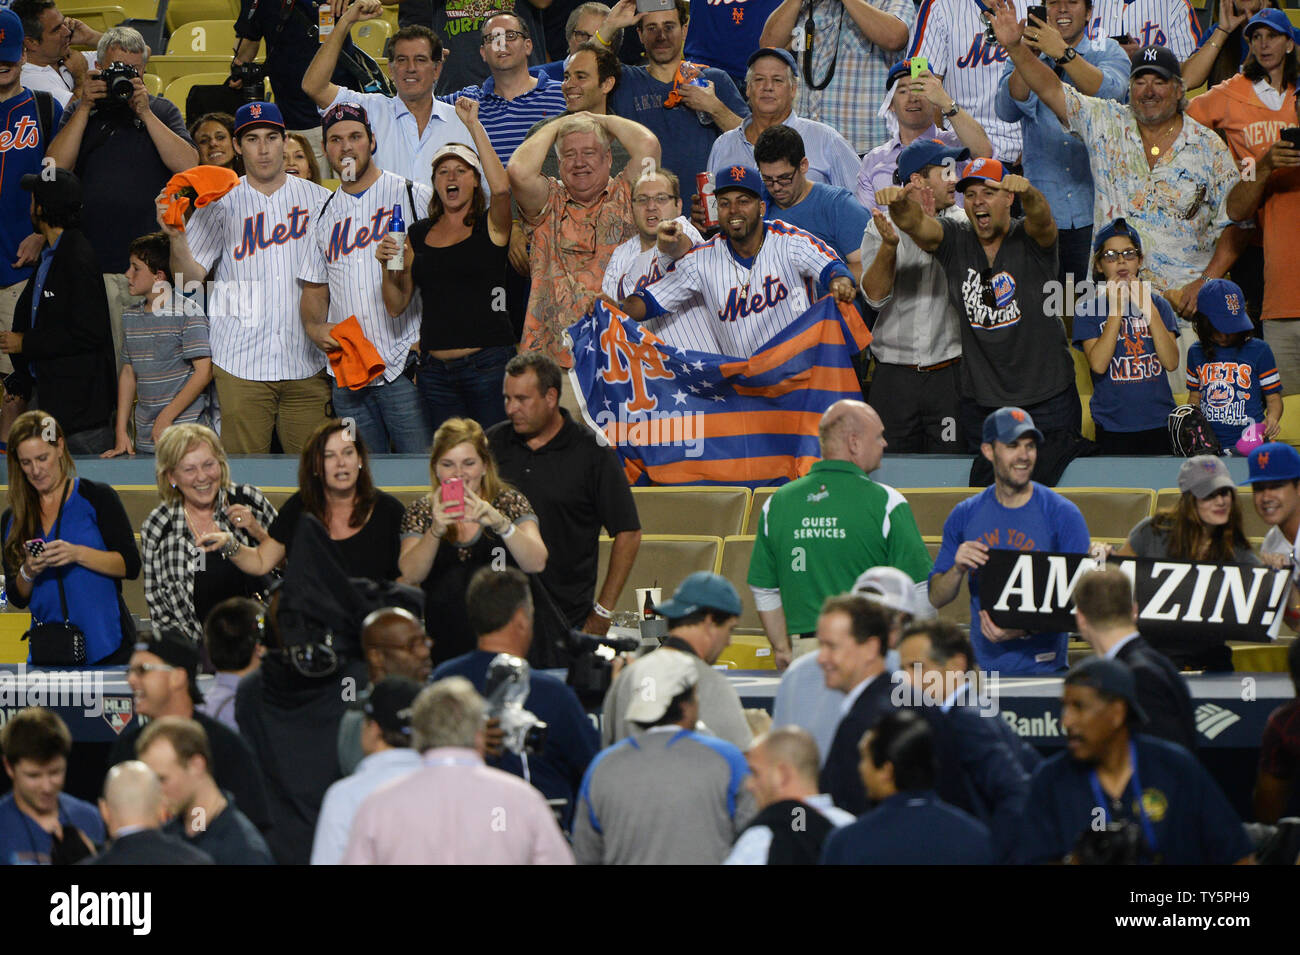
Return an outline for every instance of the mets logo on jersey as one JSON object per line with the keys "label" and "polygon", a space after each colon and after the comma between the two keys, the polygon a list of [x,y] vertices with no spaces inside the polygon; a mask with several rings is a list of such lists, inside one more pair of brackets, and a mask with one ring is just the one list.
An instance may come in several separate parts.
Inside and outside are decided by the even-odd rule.
{"label": "mets logo on jersey", "polygon": [[[1227,409],[1236,398],[1236,390],[1230,382],[1219,380],[1207,382],[1202,398],[1203,405],[1209,410]],[[1212,419],[1215,415],[1206,415]]]}
{"label": "mets logo on jersey", "polygon": [[776,305],[789,297],[789,290],[779,277],[768,275],[763,278],[762,294],[745,295],[750,285],[746,283],[743,291],[733,287],[729,290],[727,299],[717,313],[720,320],[724,322],[733,321],[756,314]]}
{"label": "mets logo on jersey", "polygon": [[37,123],[29,115],[19,118],[13,129],[0,129],[0,153],[18,149],[39,148],[39,129]]}

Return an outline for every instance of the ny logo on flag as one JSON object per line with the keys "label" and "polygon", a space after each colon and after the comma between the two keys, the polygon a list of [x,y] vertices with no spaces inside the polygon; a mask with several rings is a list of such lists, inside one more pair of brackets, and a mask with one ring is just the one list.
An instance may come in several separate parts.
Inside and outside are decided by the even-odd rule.
{"label": "ny logo on flag", "polygon": [[600,344],[608,360],[609,368],[601,373],[605,383],[618,384],[631,382],[633,396],[627,405],[628,413],[653,410],[657,405],[657,399],[649,395],[646,383],[647,378],[672,380],[676,377],[664,364],[664,357],[654,346],[655,338],[643,330],[641,343],[634,343],[628,337],[622,322],[612,321],[600,337]]}

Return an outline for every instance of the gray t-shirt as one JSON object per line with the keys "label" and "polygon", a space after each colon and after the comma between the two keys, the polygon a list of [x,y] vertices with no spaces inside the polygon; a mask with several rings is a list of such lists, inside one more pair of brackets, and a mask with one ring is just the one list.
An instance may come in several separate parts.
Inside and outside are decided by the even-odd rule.
{"label": "gray t-shirt", "polygon": [[[137,401],[134,414],[136,433],[135,448],[142,453],[153,453],[152,427],[158,416],[180,392],[192,374],[194,359],[210,357],[208,319],[201,313],[156,310],[151,312],[133,306],[123,311],[123,364],[131,366],[135,375]],[[209,389],[205,389],[175,418],[173,423],[210,423]]]}
{"label": "gray t-shirt", "polygon": [[[1166,533],[1155,528],[1150,517],[1138,523],[1129,534],[1128,542],[1138,557],[1161,559],[1172,557],[1168,552],[1168,537]],[[1253,566],[1261,565],[1261,560],[1248,545],[1235,547],[1233,558],[1235,563]]]}
{"label": "gray t-shirt", "polygon": [[958,315],[962,338],[961,394],[985,407],[1030,406],[1053,397],[1068,388],[1075,374],[1062,318],[1046,314],[1047,299],[1058,274],[1058,244],[1043,248],[1026,233],[1023,219],[1013,219],[991,266],[970,222],[940,218],[944,239],[933,255],[945,271],[950,299]]}

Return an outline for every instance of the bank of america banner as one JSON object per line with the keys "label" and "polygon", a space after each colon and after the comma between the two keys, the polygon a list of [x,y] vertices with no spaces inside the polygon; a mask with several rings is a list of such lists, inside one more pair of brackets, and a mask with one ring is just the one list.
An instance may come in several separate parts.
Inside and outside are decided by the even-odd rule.
{"label": "bank of america banner", "polygon": [[[1141,633],[1160,639],[1213,634],[1225,640],[1265,642],[1275,639],[1281,624],[1290,582],[1290,570],[1145,558],[1112,558],[1110,564],[1117,567],[1133,582]],[[1073,588],[1082,575],[1098,566],[1092,559],[1075,554],[990,550],[988,562],[979,570],[980,603],[999,627],[1037,631],[1075,630]]]}
{"label": "bank of america banner", "polygon": [[836,400],[862,397],[851,357],[870,343],[870,334],[857,311],[825,297],[774,337],[751,358],[742,359],[675,348],[602,301],[569,329],[573,361],[570,377],[588,423],[617,447],[631,484],[713,484],[761,486],[783,483],[806,472],[820,456],[817,433],[820,416]]}

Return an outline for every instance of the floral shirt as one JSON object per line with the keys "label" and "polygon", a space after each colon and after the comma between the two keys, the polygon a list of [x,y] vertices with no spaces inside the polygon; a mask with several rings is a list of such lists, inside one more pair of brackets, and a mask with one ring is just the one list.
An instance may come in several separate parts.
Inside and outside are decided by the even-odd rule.
{"label": "floral shirt", "polygon": [[[505,489],[494,500],[491,505],[514,525],[528,521],[537,522],[537,517],[526,497],[516,489]],[[432,497],[428,495],[406,507],[401,526],[401,535],[403,539],[420,536],[427,532],[433,523]],[[495,539],[497,535],[488,528],[481,528],[470,540],[454,542],[458,558],[462,561],[470,560],[473,545],[485,534]]]}

